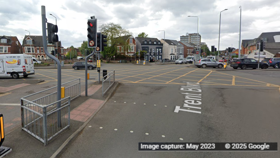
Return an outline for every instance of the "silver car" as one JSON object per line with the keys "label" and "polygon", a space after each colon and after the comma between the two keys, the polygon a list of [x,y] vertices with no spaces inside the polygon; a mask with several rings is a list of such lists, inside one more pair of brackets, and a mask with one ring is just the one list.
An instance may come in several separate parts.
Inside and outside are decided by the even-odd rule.
{"label": "silver car", "polygon": [[201,59],[195,63],[195,67],[196,66],[199,68],[203,67],[202,68],[210,67],[217,68],[215,67],[221,68],[223,67],[223,63],[213,60],[213,59],[212,59],[205,58]]}
{"label": "silver car", "polygon": [[179,58],[181,59],[176,60],[175,63],[176,64],[181,64],[185,63],[185,59]]}

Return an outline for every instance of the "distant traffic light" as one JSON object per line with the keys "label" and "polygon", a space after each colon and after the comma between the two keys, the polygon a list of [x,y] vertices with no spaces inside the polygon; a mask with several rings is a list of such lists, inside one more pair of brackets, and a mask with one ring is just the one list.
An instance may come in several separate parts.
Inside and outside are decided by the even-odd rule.
{"label": "distant traffic light", "polygon": [[58,28],[57,25],[54,25],[50,23],[47,23],[48,35],[48,43],[52,43],[52,44],[56,42],[58,42],[58,35],[56,33],[58,32]]}
{"label": "distant traffic light", "polygon": [[87,28],[88,34],[87,33],[88,40],[88,48],[95,48],[96,46],[96,37],[97,31],[96,33],[97,27],[97,19],[93,18],[94,19],[88,19],[87,26],[89,27]]}
{"label": "distant traffic light", "polygon": [[101,51],[105,50],[104,49],[107,45],[107,36],[103,34],[101,34]]}
{"label": "distant traffic light", "polygon": [[97,44],[96,47],[96,51],[101,51],[101,38],[102,34],[101,33],[97,33],[97,42],[96,40]]}
{"label": "distant traffic light", "polygon": [[260,51],[263,51],[264,49],[264,44],[262,40],[260,42]]}
{"label": "distant traffic light", "polygon": [[214,52],[215,48],[214,46],[211,46],[211,52]]}

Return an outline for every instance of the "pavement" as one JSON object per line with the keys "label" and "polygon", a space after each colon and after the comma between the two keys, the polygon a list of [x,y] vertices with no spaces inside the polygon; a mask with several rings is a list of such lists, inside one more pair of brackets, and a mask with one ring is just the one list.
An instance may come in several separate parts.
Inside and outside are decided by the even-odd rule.
{"label": "pavement", "polygon": [[[17,158],[19,157],[24,158],[53,157],[57,157],[77,135],[79,135],[86,125],[97,113],[103,106],[111,96],[118,86],[119,84],[117,81],[103,97],[102,94],[102,85],[95,83],[91,84],[88,90],[88,96],[85,96],[85,92],[82,92],[81,96],[71,101],[70,107],[71,111],[70,114],[70,128],[67,129],[53,138],[46,146],[41,142],[26,132],[21,129],[21,125],[17,124],[17,126],[12,129],[6,130],[5,128],[9,126],[9,124],[4,124],[5,135],[5,139],[2,146],[11,148],[13,150],[4,157],[7,158]],[[12,106],[6,111],[1,111],[4,116],[4,122],[5,120],[5,114],[10,115],[11,113],[15,113],[15,110],[19,111],[20,106]],[[20,120],[20,117],[16,118]]]}

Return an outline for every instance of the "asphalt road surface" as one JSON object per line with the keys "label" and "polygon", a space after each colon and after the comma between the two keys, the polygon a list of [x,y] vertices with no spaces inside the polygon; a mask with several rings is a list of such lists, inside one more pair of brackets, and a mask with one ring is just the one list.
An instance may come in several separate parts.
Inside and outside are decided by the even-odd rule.
{"label": "asphalt road surface", "polygon": [[262,75],[266,71],[258,70],[238,70],[208,69],[186,68],[185,66],[174,65],[160,67],[156,66],[152,66],[148,69],[128,68],[119,72],[120,76],[117,77],[121,84],[113,96],[90,122],[83,131],[71,144],[63,153],[61,157],[159,157],[235,157],[280,157],[280,155],[278,151],[190,151],[138,151],[138,142],[173,142],[177,143],[198,142],[280,142],[279,88],[280,82],[278,78]]}

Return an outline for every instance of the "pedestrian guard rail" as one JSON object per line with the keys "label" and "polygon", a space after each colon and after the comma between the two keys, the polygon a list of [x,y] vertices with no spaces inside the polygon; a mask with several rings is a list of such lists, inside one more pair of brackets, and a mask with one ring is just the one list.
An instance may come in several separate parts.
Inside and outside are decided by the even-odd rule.
{"label": "pedestrian guard rail", "polygon": [[49,141],[64,130],[70,126],[70,101],[80,96],[81,92],[81,83],[80,79],[76,79],[62,84],[65,89],[65,96],[67,97],[60,99],[62,100],[57,100],[57,86],[52,87],[32,94],[26,96],[21,98],[21,117],[22,129],[46,145]]}
{"label": "pedestrian guard rail", "polygon": [[103,75],[102,82],[102,96],[104,96],[108,90],[112,87],[115,82],[115,71],[111,71],[111,72],[104,76]]}

